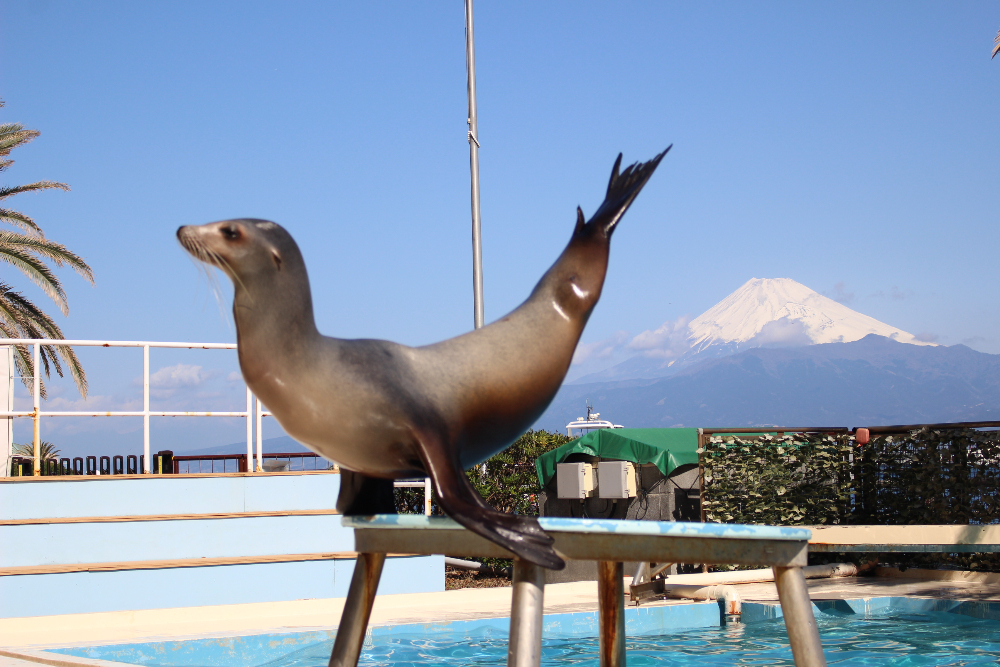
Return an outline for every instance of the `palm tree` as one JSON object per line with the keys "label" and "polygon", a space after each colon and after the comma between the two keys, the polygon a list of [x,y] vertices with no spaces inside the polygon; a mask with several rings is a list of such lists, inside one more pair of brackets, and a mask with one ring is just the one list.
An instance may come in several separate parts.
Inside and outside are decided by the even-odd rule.
{"label": "palm tree", "polygon": [[[47,441],[40,441],[40,461],[55,460],[59,458],[60,450],[56,448],[53,444]],[[34,450],[32,442],[21,444],[13,444],[13,456],[18,456],[28,458],[34,458]]]}
{"label": "palm tree", "polygon": [[[14,266],[51,298],[64,315],[68,314],[67,297],[61,283],[46,262],[59,267],[67,265],[93,284],[93,271],[83,259],[62,245],[46,238],[41,228],[28,216],[18,211],[0,207],[0,221],[11,225],[16,230],[0,230],[0,260]],[[65,338],[60,327],[45,313],[27,298],[0,280],[0,338]],[[87,390],[86,375],[72,348],[65,346],[41,346],[40,357],[46,378],[50,376],[50,368],[63,378],[63,363],[67,366],[81,394],[85,397]],[[35,130],[26,130],[20,123],[0,123],[0,173],[14,163],[8,156],[13,149],[31,141],[41,134]],[[53,189],[70,190],[67,184],[50,181],[41,181],[25,185],[0,187],[0,202],[20,193]],[[24,384],[29,387],[35,371],[31,352],[27,346],[15,346],[15,364]],[[47,395],[43,384],[41,388],[42,397]]]}

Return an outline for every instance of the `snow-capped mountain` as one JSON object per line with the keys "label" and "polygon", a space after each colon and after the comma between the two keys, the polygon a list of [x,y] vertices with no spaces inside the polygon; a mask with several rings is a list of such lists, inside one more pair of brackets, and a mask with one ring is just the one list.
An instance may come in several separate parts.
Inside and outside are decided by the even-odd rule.
{"label": "snow-capped mountain", "polygon": [[641,350],[639,354],[609,369],[579,378],[573,384],[603,381],[665,377],[690,364],[707,359],[727,356],[748,349],[763,347],[788,347],[818,344],[855,342],[871,334],[914,345],[935,345],[919,340],[909,333],[851,309],[791,279],[786,278],[768,279],[752,278],[717,304],[690,322],[685,330],[673,333],[670,349],[657,348],[643,343],[663,339],[662,331],[646,332],[633,339],[630,348]]}
{"label": "snow-capped mountain", "polygon": [[900,342],[921,345],[933,344],[917,340],[913,335],[857,312],[788,278],[766,279],[753,278],[703,314],[691,321],[689,339],[693,353],[699,353],[714,345],[734,345],[740,348],[768,346],[841,342],[853,342],[873,333]]}

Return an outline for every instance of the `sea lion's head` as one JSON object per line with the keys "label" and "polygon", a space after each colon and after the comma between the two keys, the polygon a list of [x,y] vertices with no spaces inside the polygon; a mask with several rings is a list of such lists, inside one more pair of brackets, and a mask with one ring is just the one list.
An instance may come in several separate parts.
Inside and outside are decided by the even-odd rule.
{"label": "sea lion's head", "polygon": [[274,222],[257,219],[233,219],[196,226],[183,226],[178,229],[177,236],[180,243],[194,258],[220,269],[230,277],[237,286],[247,287],[262,280],[271,282],[290,270],[296,273],[304,270],[303,261],[297,245],[288,232]]}

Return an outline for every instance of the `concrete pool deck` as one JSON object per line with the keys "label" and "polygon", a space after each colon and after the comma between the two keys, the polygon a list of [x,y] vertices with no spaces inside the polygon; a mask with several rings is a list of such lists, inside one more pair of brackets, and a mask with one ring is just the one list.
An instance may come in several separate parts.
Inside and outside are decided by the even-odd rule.
{"label": "concrete pool deck", "polygon": [[[30,651],[48,648],[144,641],[154,641],[291,632],[334,628],[339,621],[344,598],[281,602],[52,616],[0,620],[0,647],[6,652],[28,656]],[[908,570],[902,573],[890,568],[879,568],[876,576],[808,580],[809,595],[814,601],[885,597],[930,598],[975,601],[1000,601],[1000,575],[949,571]],[[377,596],[371,620],[372,627],[436,621],[456,621],[507,617],[510,611],[511,587],[464,589],[433,593]],[[597,582],[575,582],[545,586],[545,614],[592,612],[597,609]],[[773,582],[734,584],[745,602],[776,603],[778,594]],[[0,667],[27,667],[32,663],[9,656],[0,658]],[[59,664],[94,665],[98,662],[59,655]],[[642,608],[690,604],[687,600],[667,600],[644,604]]]}

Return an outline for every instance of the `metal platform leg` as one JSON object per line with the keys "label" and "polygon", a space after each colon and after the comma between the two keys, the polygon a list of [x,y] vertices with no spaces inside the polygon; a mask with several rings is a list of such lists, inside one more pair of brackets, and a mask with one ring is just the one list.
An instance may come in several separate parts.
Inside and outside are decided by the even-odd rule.
{"label": "metal platform leg", "polygon": [[386,556],[382,553],[359,553],[329,663],[329,667],[356,667],[362,647],[380,577]]}
{"label": "metal platform leg", "polygon": [[543,614],[543,599],[545,579],[544,567],[516,558],[513,565],[513,591],[507,665],[511,667],[539,667],[540,661]]}
{"label": "metal platform leg", "polygon": [[796,667],[827,667],[804,576],[801,569],[797,567],[780,567],[774,566],[773,571],[788,635]]}
{"label": "metal platform leg", "polygon": [[599,633],[600,667],[626,667],[625,651],[624,584],[623,562],[598,561]]}

